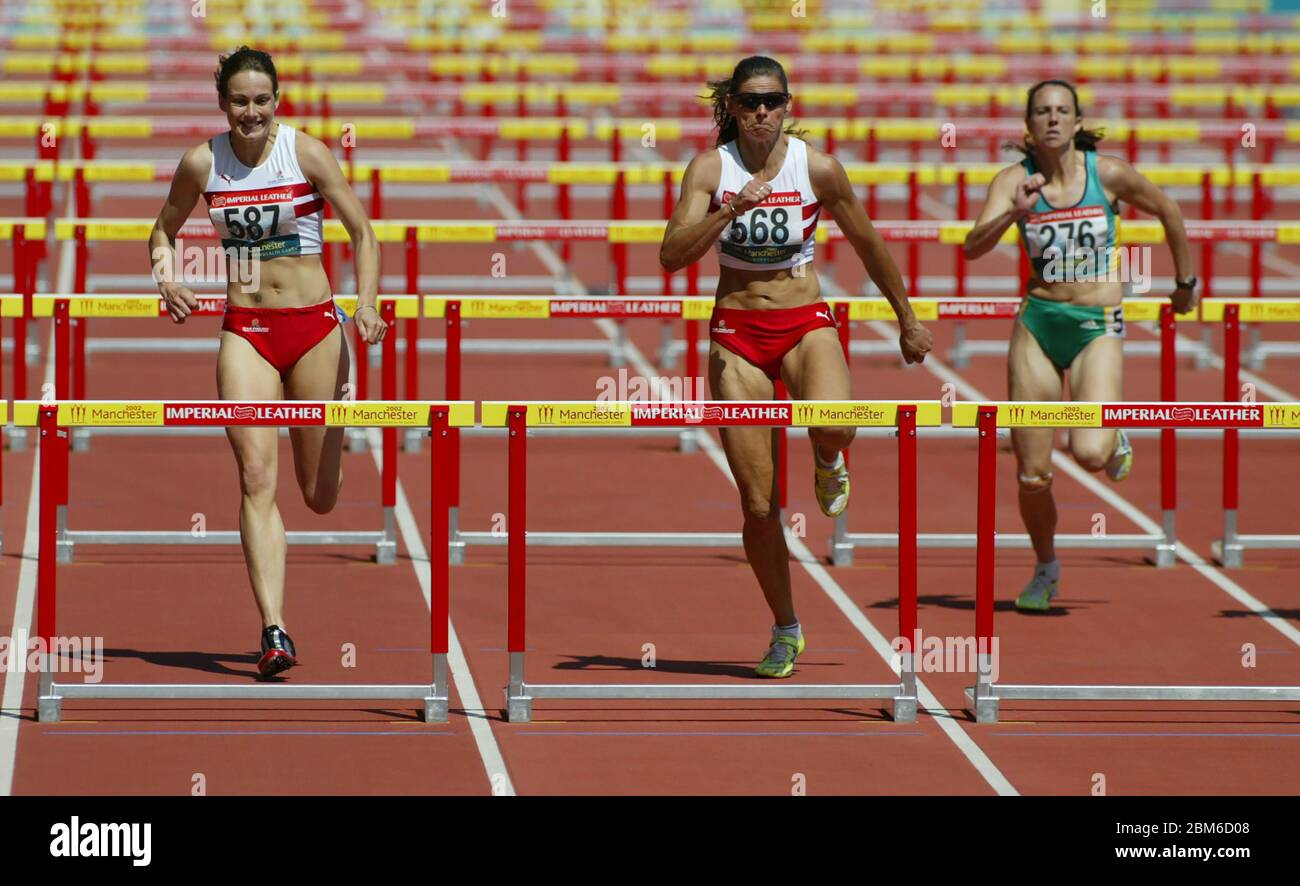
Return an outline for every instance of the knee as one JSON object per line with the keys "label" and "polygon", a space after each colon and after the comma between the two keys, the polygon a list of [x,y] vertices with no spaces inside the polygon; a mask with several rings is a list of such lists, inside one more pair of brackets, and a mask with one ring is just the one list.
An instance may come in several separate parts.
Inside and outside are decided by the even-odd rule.
{"label": "knee", "polygon": [[302,488],[303,499],[308,508],[317,514],[326,514],[333,510],[337,503],[341,479],[341,474],[339,483],[331,485],[329,488],[325,488],[316,483],[304,484]]}
{"label": "knee", "polygon": [[1079,445],[1072,445],[1072,453],[1077,463],[1086,470],[1090,472],[1098,472],[1104,469],[1109,459],[1111,453],[1104,448],[1091,443]]}
{"label": "knee", "polygon": [[841,450],[848,448],[856,436],[856,427],[827,427],[815,429],[813,433],[814,441],[823,447]]}
{"label": "knee", "polygon": [[241,467],[240,478],[242,494],[247,498],[262,499],[274,499],[276,487],[276,473],[273,463],[254,460],[246,460]]}
{"label": "knee", "polygon": [[742,497],[742,509],[746,526],[751,527],[761,527],[779,522],[779,509],[774,502],[766,495],[750,495]]}
{"label": "knee", "polygon": [[1038,495],[1050,490],[1053,479],[1053,473],[1049,470],[1039,471],[1025,470],[1018,473],[1019,490],[1022,495]]}

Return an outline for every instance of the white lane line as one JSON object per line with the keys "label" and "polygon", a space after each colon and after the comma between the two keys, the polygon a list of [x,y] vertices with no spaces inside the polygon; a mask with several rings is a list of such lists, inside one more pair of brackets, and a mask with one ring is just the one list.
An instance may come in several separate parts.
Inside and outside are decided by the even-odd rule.
{"label": "white lane line", "polygon": [[[39,537],[39,480],[37,471],[39,440],[32,444],[32,471],[22,557],[11,626],[15,635],[21,630],[29,636],[35,607],[36,572]],[[2,700],[0,704],[0,796],[9,796],[12,790],[26,673],[26,667],[6,668]],[[70,292],[73,278],[75,254],[73,241],[65,241],[61,249],[57,283],[57,292]],[[53,385],[55,372],[52,324],[46,346],[46,359],[42,385]],[[69,189],[64,215],[73,214],[73,195]],[[24,359],[26,355],[18,355],[16,359]]]}
{"label": "white lane line", "polygon": [[[516,791],[487,717],[487,712],[479,696],[465,655],[454,627],[449,621],[449,641],[448,666],[461,701],[493,794],[497,796],[514,796]],[[395,511],[399,528],[411,559],[426,605],[431,607],[431,565],[428,553],[423,545],[421,533],[399,478],[397,486],[397,501]],[[377,468],[382,474],[382,436],[378,429],[370,428],[367,432],[367,441]]]}
{"label": "white lane line", "polygon": [[[1243,606],[1249,609],[1293,643],[1300,646],[1300,631],[1274,612],[1265,604],[1229,578],[1181,541],[1176,544],[1176,554],[1197,571]],[[1051,457],[1055,465],[1149,533],[1161,533],[1162,527],[1131,503],[1077,465],[1071,457],[1054,449]],[[990,402],[997,399],[986,396],[931,353],[921,366],[944,382],[952,383],[963,398],[972,401]],[[892,339],[897,335],[889,324],[879,321],[870,321],[866,325],[883,338]]]}

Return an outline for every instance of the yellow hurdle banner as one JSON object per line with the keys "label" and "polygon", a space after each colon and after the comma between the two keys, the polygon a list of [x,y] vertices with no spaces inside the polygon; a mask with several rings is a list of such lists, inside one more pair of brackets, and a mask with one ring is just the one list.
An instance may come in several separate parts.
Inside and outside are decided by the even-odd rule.
{"label": "yellow hurdle banner", "polygon": [[821,426],[891,427],[896,424],[899,404],[913,405],[917,408],[916,425],[921,426],[941,425],[941,404],[937,401],[582,401],[520,402],[488,401],[481,404],[482,424],[486,427],[501,427],[507,425],[510,406],[526,409],[526,422],[529,427],[640,427]]}
{"label": "yellow hurdle banner", "polygon": [[84,400],[42,401],[22,400],[14,403],[14,425],[22,427],[37,426],[42,408],[57,407],[57,424],[66,427],[190,427],[261,426],[428,427],[432,406],[449,407],[448,424],[453,427],[469,427],[475,423],[475,403],[468,401],[441,403],[422,401],[118,401]]}
{"label": "yellow hurdle banner", "polygon": [[1064,402],[1008,402],[986,403],[962,402],[953,405],[952,422],[953,427],[975,427],[978,423],[978,414],[982,406],[995,406],[997,427],[1018,428],[1292,428],[1300,427],[1300,403],[1168,402],[1132,402],[1096,403]]}

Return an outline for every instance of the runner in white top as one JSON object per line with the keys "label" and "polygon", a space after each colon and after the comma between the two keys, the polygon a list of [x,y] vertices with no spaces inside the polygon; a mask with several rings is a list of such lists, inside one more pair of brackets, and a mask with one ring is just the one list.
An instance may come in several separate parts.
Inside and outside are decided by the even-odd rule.
{"label": "runner in white top", "polygon": [[[730,78],[710,84],[719,134],[716,148],[693,158],[685,173],[680,200],[669,221],[661,248],[661,265],[671,272],[691,265],[716,245],[721,266],[716,304],[711,322],[710,391],[719,400],[765,400],[774,397],[774,380],[781,377],[793,398],[804,400],[850,400],[850,378],[831,310],[821,298],[813,263],[815,229],[823,206],[833,216],[873,280],[893,306],[902,328],[900,347],[907,362],[921,361],[931,348],[931,335],[912,314],[896,265],[863,210],[839,161],[807,145],[785,126],[791,98],[784,69],[771,58],[755,56],[740,61]],[[722,428],[721,439],[740,492],[745,552],[775,619],[772,641],[756,672],[765,677],[789,677],[805,644],[791,598],[789,558],[781,524],[775,470],[778,428]],[[847,507],[849,483],[843,452],[855,436],[853,427],[829,427],[810,430],[816,465],[815,488],[820,508],[835,517]]]}
{"label": "runner in white top", "polygon": [[[227,307],[217,364],[217,387],[222,400],[339,400],[349,375],[348,353],[321,258],[321,210],[328,199],[350,236],[355,251],[359,301],[354,320],[370,344],[381,341],[387,329],[376,308],[380,249],[365,213],[329,149],[320,141],[274,121],[279,92],[274,64],[267,54],[243,46],[230,56],[222,56],[216,76],[220,107],[227,117],[230,130],[187,151],[178,168],[168,197],[150,236],[150,259],[171,319],[181,324],[199,304],[193,292],[174,276],[176,237],[202,195],[227,252]],[[238,464],[242,496],[238,522],[250,579],[263,624],[258,674],[266,678],[296,664],[296,651],[284,628],[285,531],[276,503],[278,429],[234,426],[227,431]],[[342,428],[290,428],[297,480],[306,504],[317,513],[327,513],[336,505],[341,481]],[[241,278],[235,250],[248,250],[241,257],[256,262],[256,286]]]}

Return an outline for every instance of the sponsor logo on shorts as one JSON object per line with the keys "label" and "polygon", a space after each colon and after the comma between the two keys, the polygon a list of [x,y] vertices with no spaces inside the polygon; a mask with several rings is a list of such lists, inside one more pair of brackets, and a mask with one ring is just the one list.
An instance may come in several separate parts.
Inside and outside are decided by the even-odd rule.
{"label": "sponsor logo on shorts", "polygon": [[822,318],[833,324],[836,323],[829,307],[825,309],[819,309],[815,312],[815,316]]}

